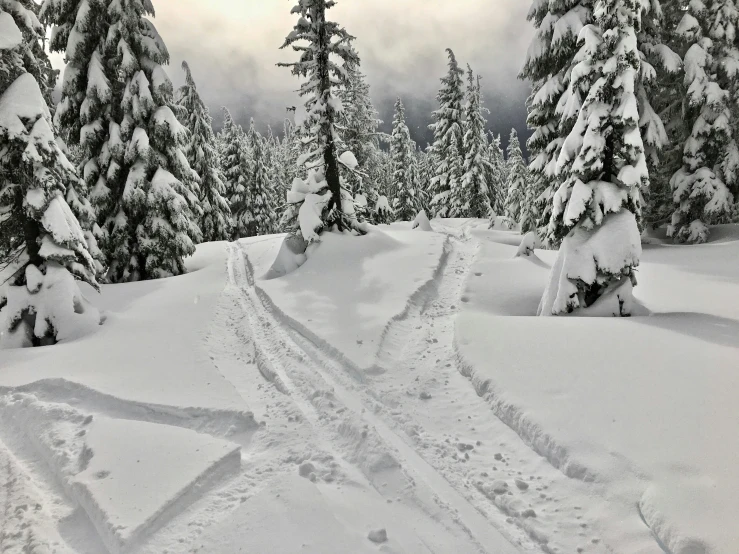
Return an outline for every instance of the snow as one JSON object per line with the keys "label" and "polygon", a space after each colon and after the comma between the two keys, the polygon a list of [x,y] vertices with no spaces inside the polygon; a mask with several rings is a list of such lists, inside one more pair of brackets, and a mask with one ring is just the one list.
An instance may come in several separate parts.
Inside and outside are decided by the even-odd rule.
{"label": "snow", "polygon": [[[603,530],[607,542],[627,544],[616,551],[640,552],[636,544],[649,544],[650,536],[643,536],[635,543],[642,517],[670,552],[734,553],[739,537],[732,522],[739,516],[735,492],[739,486],[739,472],[725,461],[739,457],[739,443],[727,439],[737,419],[732,391],[739,385],[736,368],[739,306],[736,281],[739,269],[735,261],[739,246],[737,240],[704,247],[650,246],[643,254],[635,296],[649,314],[625,319],[532,319],[537,298],[547,279],[548,264],[531,264],[523,260],[505,261],[515,250],[492,242],[486,231],[479,233],[483,246],[464,293],[468,301],[457,323],[456,344],[471,379],[497,415],[514,428],[535,449],[572,478],[601,482],[614,510]],[[579,349],[573,353],[572,337],[586,337]],[[547,263],[553,263],[555,252],[539,252]]]}
{"label": "snow", "polygon": [[[488,226],[488,220],[434,220],[428,232],[411,231],[409,222],[371,228],[366,236],[326,232],[310,246],[280,234],[199,246],[184,275],[168,279],[82,289],[101,310],[103,325],[52,347],[0,351],[0,490],[13,515],[4,526],[40,552],[158,554],[166,551],[200,553],[386,552],[523,554],[536,552],[736,554],[739,515],[736,426],[737,354],[739,343],[739,225],[712,226],[707,245],[675,246],[662,229],[650,233],[642,252],[632,318],[534,317],[558,252],[537,249],[532,237]],[[43,278],[29,270],[31,289]],[[516,256],[521,244],[530,255]]]}
{"label": "snow", "polygon": [[359,165],[357,160],[354,154],[350,151],[346,151],[340,155],[339,160],[344,166],[350,170],[355,170]]}
{"label": "snow", "polygon": [[9,50],[18,46],[22,43],[22,35],[13,18],[8,12],[0,12],[0,50]]}
{"label": "snow", "polygon": [[38,84],[33,76],[28,73],[24,73],[11,84],[0,97],[0,128],[6,129],[9,139],[27,134],[27,130],[23,120],[35,121],[40,117],[51,119],[50,113],[42,96]]}

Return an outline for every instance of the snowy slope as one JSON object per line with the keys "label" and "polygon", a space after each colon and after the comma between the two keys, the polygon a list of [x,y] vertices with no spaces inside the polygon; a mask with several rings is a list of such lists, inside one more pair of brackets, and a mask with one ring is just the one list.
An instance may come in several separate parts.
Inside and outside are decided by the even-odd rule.
{"label": "snowy slope", "polygon": [[37,350],[0,350],[0,503],[9,507],[0,538],[1,552],[119,553],[362,553],[537,552],[733,554],[739,550],[735,522],[739,517],[735,397],[739,356],[739,232],[735,225],[714,229],[712,243],[693,247],[673,246],[657,235],[647,244],[636,290],[640,316],[627,319],[533,318],[555,253],[536,250],[536,257],[515,257],[521,237],[477,220],[433,220],[434,232],[410,231],[407,224],[380,227],[364,238],[327,234],[301,267],[284,277],[266,278],[284,237],[275,236],[201,245],[185,276],[153,282],[105,286],[100,297],[86,292],[104,312],[105,323],[87,338]]}
{"label": "snowy slope", "polygon": [[739,459],[739,441],[731,439],[739,419],[735,397],[739,383],[739,241],[726,238],[706,246],[650,246],[645,251],[635,295],[649,314],[628,319],[567,318],[555,320],[533,317],[554,253],[536,252],[543,260],[514,258],[516,249],[497,243],[497,236],[487,232],[476,232],[482,246],[465,291],[465,310],[457,322],[456,344],[464,365],[478,391],[486,397],[496,414],[519,433],[535,449],[572,478],[605,484],[605,493],[623,513],[605,527],[612,542],[634,535],[625,552],[645,549],[636,538],[643,519],[671,553],[713,552],[730,554],[739,548],[737,527],[728,523],[739,520],[739,471],[726,461]]}

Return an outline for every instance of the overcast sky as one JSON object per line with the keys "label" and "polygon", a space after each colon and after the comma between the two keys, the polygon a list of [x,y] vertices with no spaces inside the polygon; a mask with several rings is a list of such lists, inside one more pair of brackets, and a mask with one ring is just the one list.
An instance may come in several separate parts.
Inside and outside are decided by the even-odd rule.
{"label": "overcast sky", "polygon": [[[445,48],[452,48],[461,64],[469,64],[482,75],[486,104],[492,112],[488,118],[493,131],[507,133],[514,124],[521,133],[525,131],[525,99],[528,93],[528,86],[517,79],[533,30],[525,18],[530,3],[526,0],[341,0],[328,14],[357,38],[356,45],[371,88],[373,101],[389,129],[395,97],[401,96],[407,108],[410,128],[415,139],[424,146],[429,137],[426,128],[436,104],[435,97],[446,68]],[[181,60],[188,60],[201,95],[211,109],[216,127],[221,125],[220,106],[226,105],[238,120],[246,123],[251,116],[263,127],[268,123],[281,129],[286,107],[297,103],[294,91],[300,83],[286,68],[275,67],[278,62],[295,60],[295,53],[278,49],[297,18],[289,13],[295,0],[153,0],[157,12],[154,21],[171,54],[170,76],[176,85],[182,84]]]}

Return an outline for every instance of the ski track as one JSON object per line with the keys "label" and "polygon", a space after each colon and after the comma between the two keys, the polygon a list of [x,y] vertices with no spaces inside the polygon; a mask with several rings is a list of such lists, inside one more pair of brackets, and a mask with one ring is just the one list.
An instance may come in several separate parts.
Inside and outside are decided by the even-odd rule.
{"label": "ski track", "polygon": [[[597,535],[597,516],[583,510],[598,485],[569,478],[539,455],[496,415],[458,357],[454,345],[454,325],[465,283],[479,247],[467,228],[442,228],[448,239],[435,277],[411,297],[403,312],[387,323],[372,367],[356,368],[341,352],[282,313],[259,287],[247,255],[248,245],[229,243],[226,286],[204,342],[214,365],[239,394],[250,411],[210,410],[127,401],[63,379],[48,379],[13,388],[0,387],[0,395],[29,394],[43,401],[113,418],[177,426],[233,440],[243,446],[241,472],[199,485],[197,491],[172,507],[169,514],[126,551],[144,554],[203,552],[197,544],[202,533],[270,485],[270,479],[294,471],[320,485],[364,479],[383,502],[401,502],[423,512],[454,535],[476,544],[479,553],[548,552],[613,552]],[[0,531],[0,553],[47,552],[90,554],[107,553],[88,514],[80,507],[39,451],[0,414],[0,512],[5,523]],[[430,539],[418,533],[419,546]]]}
{"label": "ski track", "polygon": [[[499,554],[516,551],[507,539],[438,472],[417,453],[408,437],[376,412],[379,407],[373,399],[362,394],[361,386],[366,380],[364,374],[341,357],[336,358],[322,343],[316,345],[294,329],[287,319],[256,286],[251,268],[243,248],[233,245],[229,271],[235,283],[242,283],[242,305],[249,321],[256,349],[256,359],[262,374],[277,379],[278,386],[294,403],[324,441],[326,450],[335,450],[348,461],[357,466],[381,494],[388,494],[380,489],[387,480],[387,471],[394,471],[397,478],[415,485],[412,489],[420,497],[410,500],[424,510],[423,498],[425,491],[430,491],[437,505],[443,508],[454,523],[476,542],[481,552],[495,552]],[[397,487],[408,498],[408,488],[401,484]]]}
{"label": "ski track", "polygon": [[[313,361],[314,369],[344,406],[361,415],[394,451],[404,469],[411,474],[417,472],[471,534],[491,525],[522,551],[567,552],[610,552],[597,533],[597,516],[583,510],[596,485],[573,481],[532,450],[516,432],[497,417],[466,376],[454,347],[454,322],[464,286],[479,246],[466,227],[461,229],[443,228],[449,239],[435,280],[412,297],[403,313],[391,321],[383,335],[375,364],[364,371],[349,364],[345,358],[281,312],[258,287],[251,272],[248,257],[244,255],[249,310],[262,310],[255,328],[280,333],[277,350],[290,343]],[[288,376],[277,370],[268,353],[276,348],[268,342],[257,351],[261,372],[292,398],[301,393]],[[456,411],[468,418],[469,425],[460,418],[446,417]],[[303,404],[300,411],[311,414],[311,406]],[[434,417],[441,402],[443,417]],[[423,392],[431,398],[420,399]]]}

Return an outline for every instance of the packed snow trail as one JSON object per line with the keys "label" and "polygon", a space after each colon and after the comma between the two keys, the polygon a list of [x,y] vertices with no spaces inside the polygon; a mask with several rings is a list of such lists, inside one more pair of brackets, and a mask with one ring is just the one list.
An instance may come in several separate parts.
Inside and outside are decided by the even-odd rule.
{"label": "packed snow trail", "polygon": [[[354,463],[359,465],[370,481],[378,470],[401,469],[418,490],[419,500],[430,492],[438,505],[475,540],[480,552],[502,554],[518,552],[505,536],[438,472],[421,457],[412,446],[412,441],[401,431],[393,429],[383,418],[375,414],[376,406],[358,390],[356,383],[364,380],[357,371],[332,358],[285,323],[265,296],[259,294],[242,246],[230,245],[229,278],[241,285],[242,294],[241,302],[254,339],[260,371],[295,402],[304,416],[328,444],[327,448],[334,449]],[[340,413],[342,421],[337,425],[331,411]]]}
{"label": "packed snow trail", "polygon": [[[454,346],[454,326],[463,288],[479,245],[467,229],[443,228],[449,239],[435,285],[416,297],[402,317],[393,320],[384,334],[375,364],[365,370],[353,366],[335,349],[313,336],[309,339],[300,332],[301,327],[280,311],[258,286],[247,257],[248,243],[231,252],[229,263],[234,280],[242,282],[244,313],[253,312],[249,332],[256,336],[260,372],[297,403],[312,425],[326,425],[315,401],[316,390],[329,389],[331,400],[358,417],[358,425],[375,431],[380,443],[415,481],[424,483],[480,543],[488,536],[502,535],[520,551],[567,551],[608,552],[592,521],[597,517],[587,499],[595,485],[570,480],[527,446],[515,432],[494,416],[485,400],[479,397],[458,361]],[[298,364],[284,364],[286,350],[293,351]],[[338,437],[328,435],[328,443],[335,446]],[[244,267],[244,275],[238,275],[240,264]],[[234,264],[234,256],[245,258]]]}

